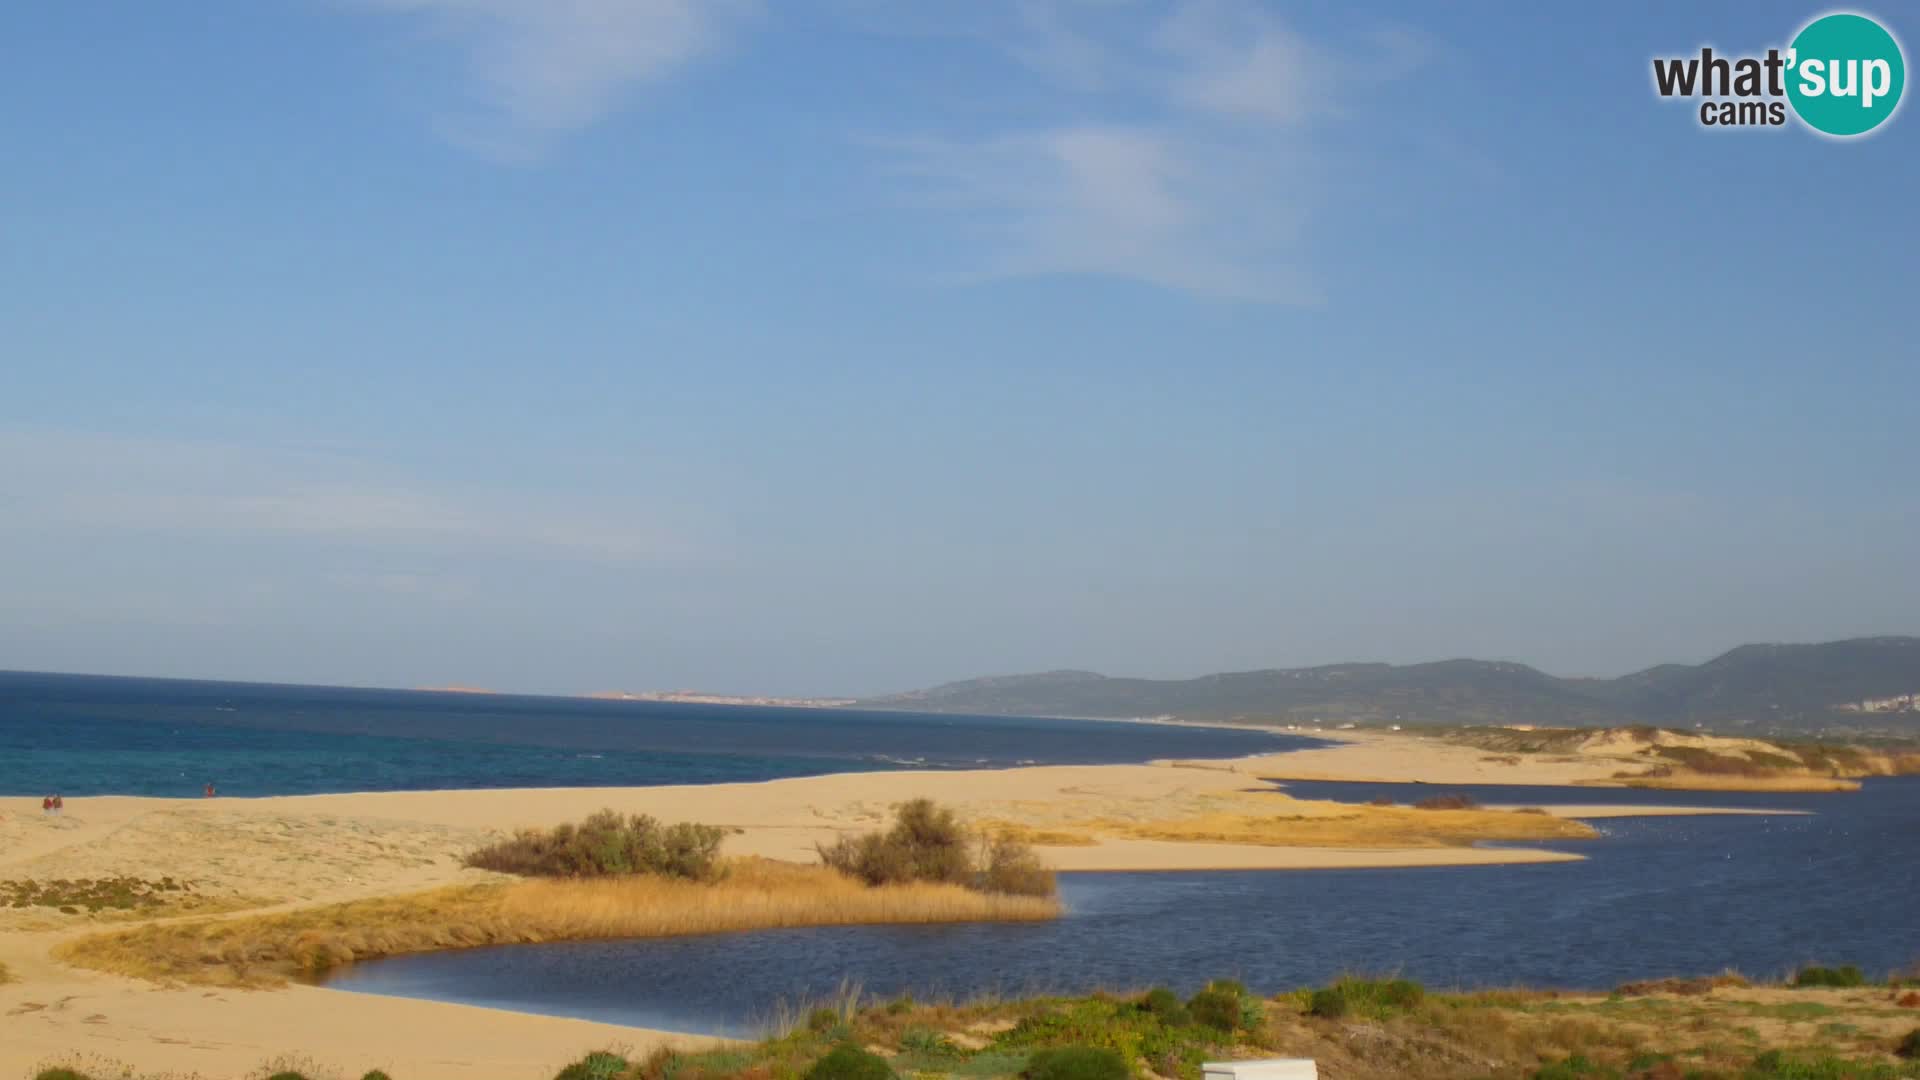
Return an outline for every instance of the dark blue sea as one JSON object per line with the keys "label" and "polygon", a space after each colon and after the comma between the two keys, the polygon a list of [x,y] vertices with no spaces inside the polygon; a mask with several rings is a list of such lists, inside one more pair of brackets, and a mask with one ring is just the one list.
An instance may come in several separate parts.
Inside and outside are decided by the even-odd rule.
{"label": "dark blue sea", "polygon": [[0,796],[113,794],[194,797],[210,782],[225,796],[255,796],[391,790],[713,783],[900,768],[996,768],[1027,764],[1124,763],[1167,757],[1232,757],[1312,744],[1313,740],[1248,731],[1111,722],[938,715],[835,709],[768,708],[0,672]]}
{"label": "dark blue sea", "polygon": [[1920,961],[1920,777],[1869,781],[1859,794],[1771,795],[1298,783],[1286,785],[1304,796],[1361,800],[1384,794],[1406,801],[1442,790],[1470,792],[1490,804],[1631,802],[1812,810],[1809,815],[1597,819],[1602,839],[1546,845],[1589,856],[1582,862],[1462,868],[1062,875],[1068,914],[1054,923],[781,930],[663,940],[513,946],[388,959],[351,968],[329,982],[337,988],[476,1004],[673,1030],[749,1036],[785,1003],[820,1001],[848,982],[884,998],[908,991],[921,998],[1141,988],[1166,983],[1186,993],[1212,977],[1235,976],[1263,993],[1324,983],[1344,973],[1401,974],[1440,988],[1522,986],[1604,989],[1632,979],[1715,973],[1731,966],[1754,976],[1778,977],[1805,963],[1852,964],[1880,973]]}

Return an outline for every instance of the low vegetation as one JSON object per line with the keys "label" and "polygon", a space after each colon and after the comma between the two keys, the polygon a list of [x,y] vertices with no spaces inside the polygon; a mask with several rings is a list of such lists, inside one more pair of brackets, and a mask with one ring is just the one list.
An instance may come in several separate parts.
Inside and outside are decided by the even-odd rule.
{"label": "low vegetation", "polygon": [[[951,1076],[960,1080],[1198,1080],[1204,1061],[1274,1057],[1314,1058],[1323,1076],[1357,1080],[1905,1080],[1920,1078],[1920,1014],[1892,1003],[1886,986],[1784,988],[1756,986],[1731,974],[1702,979],[1658,980],[1608,995],[1511,990],[1460,994],[1433,994],[1411,980],[1346,978],[1327,986],[1259,997],[1234,980],[1214,980],[1185,999],[1166,987],[1145,992],[966,1003],[863,1000],[855,990],[831,1005],[793,1012],[794,1022],[767,1040],[696,1051],[663,1049],[642,1057],[602,1049],[556,1069],[555,1080],[889,1080]],[[131,1070],[84,1063],[41,1071],[37,1080],[128,1080]],[[249,1080],[339,1080],[335,1075],[302,1063],[275,1062]],[[372,1072],[360,1080],[388,1080]]]}
{"label": "low vegetation", "polygon": [[1857,966],[1847,965],[1836,968],[1820,967],[1806,967],[1797,971],[1791,983],[1796,988],[1813,987],[1833,987],[1846,988],[1863,986],[1866,981],[1863,972]]}
{"label": "low vegetation", "polygon": [[264,987],[316,975],[356,961],[382,956],[499,944],[627,937],[655,937],[781,927],[1037,920],[1055,917],[1060,909],[1052,898],[984,893],[952,884],[918,883],[871,887],[822,867],[744,858],[727,864],[712,882],[654,875],[493,883],[451,887],[410,895],[368,899],[277,914],[167,922],[89,936],[60,946],[59,957],[79,966],[166,982]]}
{"label": "low vegetation", "polygon": [[1519,729],[1480,726],[1447,732],[1448,740],[1495,752],[1480,760],[1505,764],[1518,764],[1521,755],[1548,755],[1563,761],[1616,759],[1633,764],[1613,775],[1628,786],[1656,789],[1822,791],[1857,790],[1861,778],[1920,773],[1920,756],[1911,744],[1873,746],[1790,740],[1764,741],[1715,737],[1643,726],[1606,729]]}
{"label": "low vegetation", "polygon": [[1215,812],[1182,819],[1147,821],[1100,819],[1056,828],[1091,835],[1183,842],[1208,842],[1287,847],[1404,848],[1466,847],[1482,841],[1568,840],[1593,838],[1598,833],[1586,823],[1545,814],[1483,809],[1416,809],[1411,807],[1299,802],[1289,800],[1275,804],[1291,812]]}
{"label": "low vegetation", "polygon": [[66,914],[94,913],[105,910],[150,912],[193,899],[194,882],[165,877],[153,880],[121,876],[108,878],[35,880],[21,879],[0,881],[0,907],[54,909]]}
{"label": "low vegetation", "polygon": [[899,805],[893,825],[884,831],[840,838],[833,845],[819,845],[818,853],[824,865],[873,887],[926,883],[953,885],[991,894],[1048,898],[1056,893],[1056,880],[1024,841],[1004,831],[975,832],[962,824],[954,811],[922,798]]}
{"label": "low vegetation", "polygon": [[468,854],[465,860],[467,866],[528,877],[577,878],[610,877],[651,874],[694,881],[713,881],[722,871],[718,848],[728,831],[720,827],[691,823],[664,825],[648,815],[624,816],[613,810],[602,810],[578,825],[564,824],[551,829],[529,829]]}

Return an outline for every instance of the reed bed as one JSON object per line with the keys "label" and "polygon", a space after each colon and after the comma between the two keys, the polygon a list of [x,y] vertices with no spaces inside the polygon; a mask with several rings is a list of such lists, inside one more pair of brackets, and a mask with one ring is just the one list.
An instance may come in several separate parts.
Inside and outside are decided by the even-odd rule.
{"label": "reed bed", "polygon": [[1059,904],[1053,899],[983,894],[952,885],[865,886],[824,868],[749,859],[732,862],[724,879],[710,883],[652,877],[514,882],[449,887],[422,893],[349,902],[280,914],[164,923],[86,937],[63,945],[57,955],[78,966],[165,982],[242,986],[273,986],[375,957],[489,945],[626,937],[656,937],[804,926],[1043,920],[1058,916]]}
{"label": "reed bed", "polygon": [[714,885],[651,877],[573,881],[534,881],[511,887],[501,899],[501,911],[511,921],[540,926],[561,937],[655,937],[755,929],[832,925],[933,923],[983,921],[1036,921],[1057,917],[1060,907],[1054,899],[977,892],[957,885],[918,883],[872,887],[822,867],[745,859],[735,865],[725,880]]}

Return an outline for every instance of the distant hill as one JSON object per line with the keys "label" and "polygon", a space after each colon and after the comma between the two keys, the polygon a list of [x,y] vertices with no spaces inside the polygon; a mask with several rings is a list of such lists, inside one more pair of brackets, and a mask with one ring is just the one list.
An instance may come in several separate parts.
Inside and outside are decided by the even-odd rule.
{"label": "distant hill", "polygon": [[1920,637],[1875,637],[1813,645],[1744,645],[1701,665],[1666,664],[1614,679],[1559,678],[1517,663],[1459,660],[1409,665],[1362,663],[1219,674],[1184,680],[1123,678],[1072,670],[966,680],[918,691],[860,700],[857,707],[988,714],[1131,718],[1165,716],[1203,720],[1391,724],[1613,726],[1635,724],[1806,732],[1841,730],[1920,735]]}

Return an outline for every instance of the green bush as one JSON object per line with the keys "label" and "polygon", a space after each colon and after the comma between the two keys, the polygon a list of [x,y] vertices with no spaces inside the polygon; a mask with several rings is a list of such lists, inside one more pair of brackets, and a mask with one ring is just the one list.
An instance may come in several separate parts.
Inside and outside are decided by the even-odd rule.
{"label": "green bush", "polygon": [[90,1080],[87,1076],[69,1068],[63,1067],[57,1067],[44,1070],[36,1074],[33,1080]]}
{"label": "green bush", "polygon": [[360,1080],[391,1080],[391,1076],[382,1070],[376,1069],[363,1074]]}
{"label": "green bush", "polygon": [[1341,979],[1331,986],[1313,991],[1308,1002],[1308,1012],[1316,1017],[1335,1018],[1358,1016],[1376,1019],[1417,1006],[1424,998],[1424,989],[1419,983],[1404,979],[1384,980]]}
{"label": "green bush", "polygon": [[842,1044],[817,1061],[805,1074],[805,1080],[898,1080],[885,1059],[851,1044]]}
{"label": "green bush", "polygon": [[1620,1073],[1596,1064],[1583,1056],[1575,1054],[1561,1062],[1549,1063],[1533,1073],[1533,1080],[1603,1080],[1616,1080]]}
{"label": "green bush", "polygon": [[1137,1003],[1140,1009],[1155,1016],[1164,1024],[1171,1026],[1183,1026],[1191,1021],[1191,1015],[1186,1006],[1172,990],[1164,987],[1158,987],[1147,992]]}
{"label": "green bush", "polygon": [[579,825],[564,824],[549,830],[522,830],[513,837],[482,848],[465,856],[467,866],[525,876],[574,878],[650,874],[705,881],[720,877],[719,846],[727,831],[719,827],[687,823],[664,826],[648,815],[625,817],[610,809],[593,814]]}
{"label": "green bush", "polygon": [[1032,1055],[1022,1075],[1028,1080],[1130,1080],[1132,1072],[1126,1061],[1115,1050],[1085,1046],[1073,1046],[1039,1050]]}
{"label": "green bush", "polygon": [[904,1053],[926,1058],[955,1058],[964,1056],[964,1050],[944,1034],[927,1028],[917,1027],[907,1029],[900,1037],[900,1046]]}
{"label": "green bush", "polygon": [[840,1024],[842,1020],[841,1014],[837,1010],[827,1007],[820,1007],[812,1010],[808,1015],[806,1021],[806,1028],[815,1033],[823,1033],[831,1030]]}
{"label": "green bush", "polygon": [[1187,1003],[1187,1010],[1194,1022],[1229,1034],[1243,1029],[1246,1013],[1242,1006],[1243,996],[1233,986],[1214,983],[1196,993]]}
{"label": "green bush", "polygon": [[269,1075],[265,1080],[307,1080],[307,1077],[302,1073],[291,1071],[280,1071]]}
{"label": "green bush", "polygon": [[1055,874],[1044,866],[1039,857],[1028,845],[1004,836],[996,836],[983,841],[973,887],[983,892],[1030,896],[1053,896],[1058,889]]}
{"label": "green bush", "polygon": [[816,845],[823,864],[872,886],[921,882],[954,884],[986,892],[1049,896],[1056,891],[1055,879],[1026,844],[1004,837],[982,839],[976,856],[973,834],[960,822],[954,811],[921,797],[899,805],[894,824],[886,831],[839,839],[832,845]]}
{"label": "green bush", "polygon": [[613,1080],[628,1069],[629,1062],[619,1055],[603,1051],[590,1053],[586,1058],[565,1067],[556,1075],[555,1080]]}
{"label": "green bush", "polygon": [[1865,984],[1865,977],[1857,966],[1847,965],[1837,968],[1815,967],[1804,968],[1796,973],[1792,985],[1796,987],[1832,987],[1841,988],[1858,987]]}

